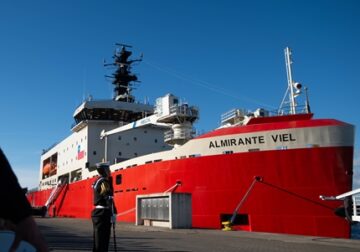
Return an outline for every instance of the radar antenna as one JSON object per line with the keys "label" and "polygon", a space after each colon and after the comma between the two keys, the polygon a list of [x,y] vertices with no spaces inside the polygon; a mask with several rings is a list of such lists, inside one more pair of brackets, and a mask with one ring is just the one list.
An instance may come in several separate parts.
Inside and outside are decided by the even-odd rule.
{"label": "radar antenna", "polygon": [[131,50],[127,50],[127,48],[131,48],[131,46],[126,44],[116,43],[116,48],[113,56],[114,62],[112,63],[108,63],[104,62],[105,67],[111,66],[115,66],[116,68],[115,72],[111,76],[107,75],[105,76],[112,79],[112,83],[115,87],[114,88],[114,95],[113,99],[117,101],[134,102],[134,98],[131,94],[133,87],[133,82],[139,82],[137,76],[131,72],[131,65],[136,62],[142,61],[142,56],[138,59],[133,60],[129,60],[129,58],[132,54]]}

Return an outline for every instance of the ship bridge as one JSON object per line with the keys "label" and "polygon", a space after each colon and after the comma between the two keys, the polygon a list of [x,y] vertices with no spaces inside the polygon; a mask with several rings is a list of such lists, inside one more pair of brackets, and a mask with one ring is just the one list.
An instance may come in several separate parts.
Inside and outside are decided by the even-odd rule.
{"label": "ship bridge", "polygon": [[72,128],[73,131],[77,131],[81,129],[81,125],[88,121],[92,120],[101,121],[117,121],[125,123],[129,123],[140,119],[153,114],[154,112],[153,106],[146,104],[135,103],[131,103],[113,100],[87,100],[80,105],[75,111],[73,116],[75,120],[75,124]]}

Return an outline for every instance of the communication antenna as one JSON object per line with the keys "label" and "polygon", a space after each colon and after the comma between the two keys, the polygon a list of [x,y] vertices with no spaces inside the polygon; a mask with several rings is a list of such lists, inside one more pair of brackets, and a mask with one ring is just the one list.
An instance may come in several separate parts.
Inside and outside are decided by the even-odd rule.
{"label": "communication antenna", "polygon": [[290,114],[296,114],[296,109],[297,105],[296,101],[296,97],[300,95],[301,93],[302,84],[293,81],[291,65],[292,63],[291,54],[291,50],[288,46],[284,49],[285,55],[286,71],[287,75],[288,85],[285,95],[282,102],[280,106],[279,113],[284,104],[287,94],[289,94],[289,99],[286,103],[290,103]]}
{"label": "communication antenna", "polygon": [[133,62],[138,62],[142,61],[142,54],[139,59],[135,59],[133,60],[129,59],[132,54],[132,51],[126,49],[132,46],[120,43],[116,43],[116,48],[114,52],[113,58],[113,62],[107,63],[104,59],[103,63],[105,67],[111,67],[116,69],[111,75],[105,75],[105,77],[111,79],[112,83],[114,86],[114,94],[113,99],[117,101],[130,102],[134,102],[134,96],[131,95],[131,91],[133,90],[134,86],[134,82],[140,82],[135,74],[133,74],[131,70]]}
{"label": "communication antenna", "polygon": [[291,57],[291,51],[289,47],[286,47],[285,50],[285,56],[286,68],[288,84],[288,87],[290,91],[289,97],[290,103],[290,110],[291,114],[296,114],[295,94],[294,89],[294,85],[292,77],[292,73],[291,64],[292,64]]}

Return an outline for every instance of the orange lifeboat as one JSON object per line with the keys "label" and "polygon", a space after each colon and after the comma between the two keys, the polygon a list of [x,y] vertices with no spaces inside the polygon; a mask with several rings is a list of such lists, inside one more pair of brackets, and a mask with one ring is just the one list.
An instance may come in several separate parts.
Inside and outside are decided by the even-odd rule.
{"label": "orange lifeboat", "polygon": [[49,175],[51,167],[50,163],[48,163],[44,165],[43,168],[43,175]]}

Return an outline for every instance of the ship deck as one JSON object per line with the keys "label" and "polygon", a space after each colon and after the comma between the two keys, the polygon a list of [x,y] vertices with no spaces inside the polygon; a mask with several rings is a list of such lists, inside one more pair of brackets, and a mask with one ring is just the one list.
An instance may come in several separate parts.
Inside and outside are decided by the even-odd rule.
{"label": "ship deck", "polygon": [[[305,236],[264,233],[253,233],[241,231],[229,231],[198,229],[184,229],[170,230],[166,228],[139,226],[133,224],[121,223],[117,223],[116,228],[116,235],[117,251],[129,251],[158,252],[162,251],[173,252],[205,252],[214,251],[218,252],[223,251],[231,252],[236,251],[254,251],[281,252],[302,251],[325,252],[340,251],[345,252],[360,251],[360,240],[340,239]],[[51,251],[92,251],[92,225],[91,220],[85,219],[61,218],[36,218],[36,221],[44,235]],[[115,251],[113,245],[113,237],[110,238],[110,251]]]}

